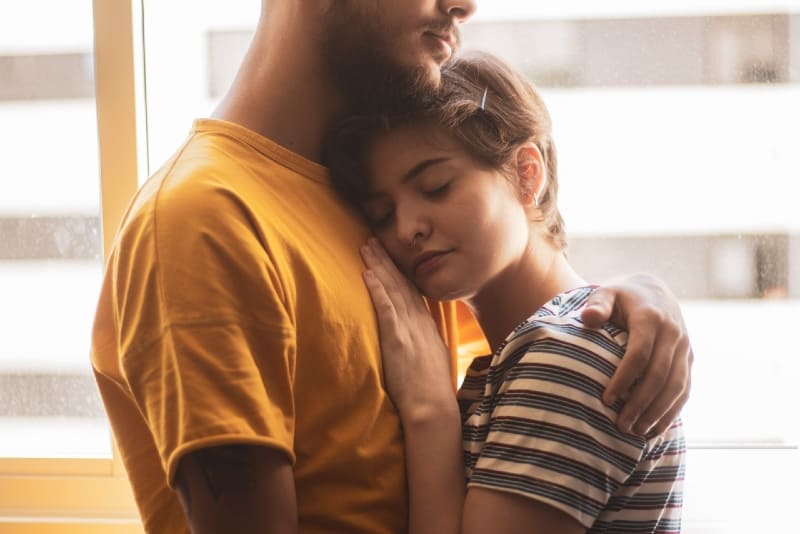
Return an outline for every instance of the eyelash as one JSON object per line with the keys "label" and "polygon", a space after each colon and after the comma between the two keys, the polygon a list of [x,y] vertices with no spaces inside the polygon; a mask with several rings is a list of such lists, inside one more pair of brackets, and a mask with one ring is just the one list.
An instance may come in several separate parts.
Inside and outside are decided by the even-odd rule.
{"label": "eyelash", "polygon": [[[451,181],[430,190],[421,192],[426,196],[433,199],[437,199],[442,197],[449,191],[452,181]],[[394,215],[394,208],[378,219],[370,219],[369,224],[373,227],[379,229],[383,228],[389,225]]]}
{"label": "eyelash", "polygon": [[370,220],[369,222],[372,227],[380,229],[386,227],[390,223],[392,218],[394,214],[394,210],[392,209],[383,216],[376,220]]}
{"label": "eyelash", "polygon": [[442,196],[447,193],[449,189],[452,182],[447,182],[442,185],[433,189],[428,191],[424,191],[424,194],[432,198],[437,198]]}

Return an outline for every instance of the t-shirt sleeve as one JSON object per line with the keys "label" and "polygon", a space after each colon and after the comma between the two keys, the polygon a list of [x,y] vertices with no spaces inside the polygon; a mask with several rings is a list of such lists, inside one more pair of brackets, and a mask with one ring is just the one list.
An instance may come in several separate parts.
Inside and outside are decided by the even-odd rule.
{"label": "t-shirt sleeve", "polygon": [[521,495],[547,504],[567,513],[587,528],[591,526],[612,495],[634,472],[645,449],[645,440],[619,432],[614,425],[616,411],[602,403],[602,393],[624,350],[606,331],[595,331],[572,325],[544,325],[505,349],[498,364],[487,379],[496,381],[495,394],[482,417],[485,425],[465,429],[465,439],[481,440],[485,434],[485,441],[470,477],[469,487],[482,487]]}
{"label": "t-shirt sleeve", "polygon": [[283,451],[293,463],[295,336],[290,283],[282,277],[280,243],[263,228],[257,228],[243,201],[229,191],[209,187],[196,191],[172,192],[164,189],[154,206],[142,208],[121,234],[116,256],[115,308],[120,335],[121,364],[126,383],[153,436],[163,464],[168,484],[172,485],[179,459],[186,453],[199,448],[233,443],[265,445]]}

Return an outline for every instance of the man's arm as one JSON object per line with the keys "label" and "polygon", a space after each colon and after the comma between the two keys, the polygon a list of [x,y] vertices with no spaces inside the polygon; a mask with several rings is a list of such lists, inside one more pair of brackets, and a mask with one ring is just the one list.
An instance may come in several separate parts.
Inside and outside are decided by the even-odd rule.
{"label": "man's arm", "polygon": [[616,424],[624,432],[632,431],[640,435],[662,433],[673,422],[688,399],[691,379],[690,373],[694,357],[678,301],[663,282],[649,275],[638,274],[600,288],[592,294],[582,314],[585,324],[590,327],[600,327],[608,321],[628,330],[628,346],[621,363],[604,392],[604,399],[609,406],[620,398],[626,400]]}
{"label": "man's arm", "polygon": [[298,526],[294,478],[291,464],[285,453],[262,446],[230,445],[197,450],[185,456],[178,465],[175,482],[181,504],[193,534],[222,533],[255,533],[296,534]]}

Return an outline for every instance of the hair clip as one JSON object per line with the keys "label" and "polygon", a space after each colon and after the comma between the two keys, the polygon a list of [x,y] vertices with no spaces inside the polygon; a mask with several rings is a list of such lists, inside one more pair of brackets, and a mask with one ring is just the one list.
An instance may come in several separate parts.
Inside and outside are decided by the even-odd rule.
{"label": "hair clip", "polygon": [[485,106],[488,90],[488,85],[487,85],[484,90],[481,100],[480,104],[480,108],[481,110],[485,110]]}

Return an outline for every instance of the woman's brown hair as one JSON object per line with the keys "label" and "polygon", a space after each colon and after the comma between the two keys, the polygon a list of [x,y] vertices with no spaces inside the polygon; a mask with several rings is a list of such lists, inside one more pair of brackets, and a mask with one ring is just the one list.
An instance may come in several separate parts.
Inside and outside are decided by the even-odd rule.
{"label": "woman's brown hair", "polygon": [[479,162],[500,171],[513,180],[517,148],[527,143],[535,144],[543,156],[548,176],[545,192],[539,197],[538,208],[552,242],[562,250],[566,248],[564,223],[557,206],[558,187],[556,149],[552,138],[550,116],[536,88],[519,73],[494,56],[484,53],[474,53],[454,60],[442,69],[442,81],[439,95],[427,107],[402,116],[377,115],[366,117],[352,117],[342,122],[325,141],[324,161],[330,169],[334,185],[345,200],[358,207],[362,206],[369,192],[368,155],[374,138],[400,124],[431,120],[443,126],[469,154]]}

